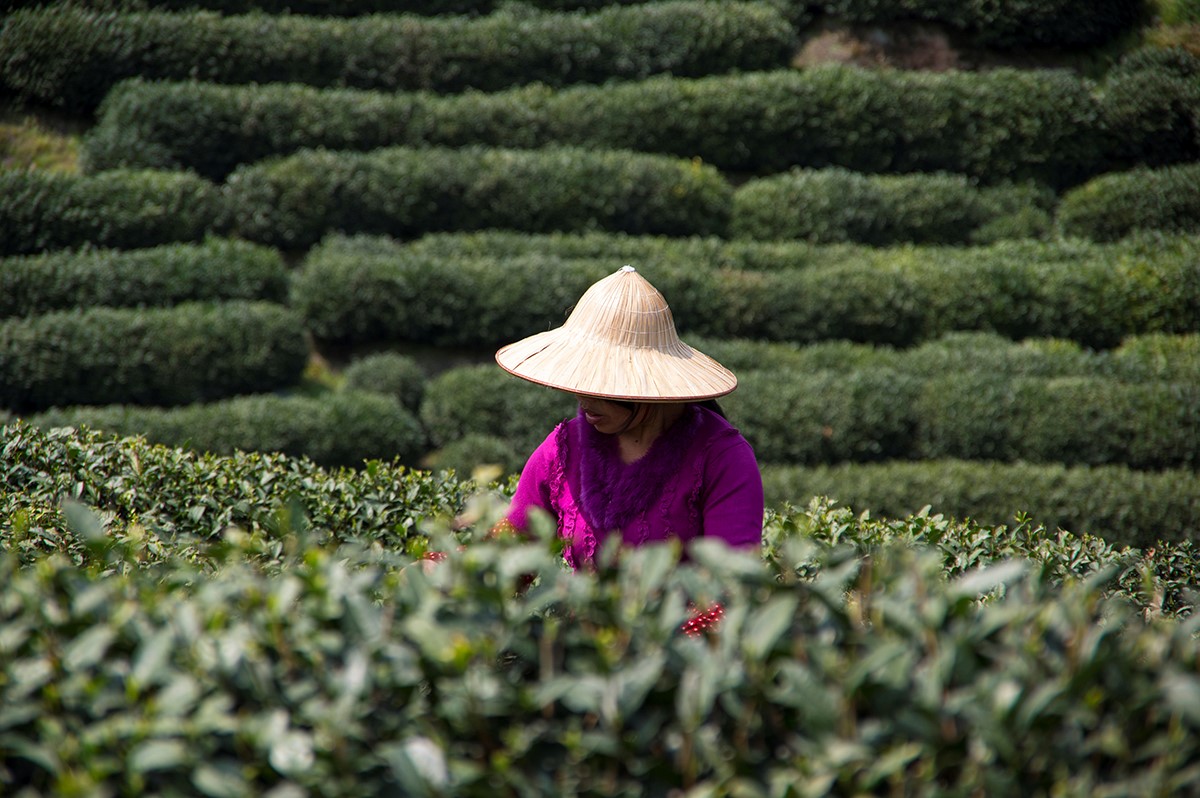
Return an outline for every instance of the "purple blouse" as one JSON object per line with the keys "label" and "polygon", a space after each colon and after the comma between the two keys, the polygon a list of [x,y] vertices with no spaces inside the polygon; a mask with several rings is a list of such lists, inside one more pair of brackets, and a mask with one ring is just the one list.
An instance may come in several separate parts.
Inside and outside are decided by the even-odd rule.
{"label": "purple blouse", "polygon": [[625,464],[620,458],[616,436],[599,433],[581,416],[560,423],[533,453],[524,467],[507,517],[517,529],[526,529],[529,508],[538,506],[557,519],[558,533],[568,542],[565,557],[574,568],[590,560],[610,530],[619,530],[626,546],[678,538],[684,543],[701,536],[722,539],[731,546],[752,547],[761,545],[764,503],[761,475],[751,446],[735,428],[719,415],[697,405],[690,405],[688,411],[653,443],[648,452],[636,462]]}

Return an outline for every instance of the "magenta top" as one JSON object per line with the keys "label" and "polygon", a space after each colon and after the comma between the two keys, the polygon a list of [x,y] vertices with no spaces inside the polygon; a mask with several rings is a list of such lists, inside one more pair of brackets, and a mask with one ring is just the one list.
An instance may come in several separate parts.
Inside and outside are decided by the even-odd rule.
{"label": "magenta top", "polygon": [[610,530],[619,530],[625,545],[636,545],[678,537],[684,544],[701,536],[720,539],[737,548],[761,546],[764,503],[761,475],[751,446],[731,424],[719,415],[697,405],[690,405],[688,411],[653,443],[646,455],[629,465],[620,460],[616,436],[596,432],[581,415],[560,423],[533,453],[523,469],[507,518],[518,529],[526,529],[528,509],[538,506],[557,519],[558,533],[569,542],[564,556],[573,567],[589,561]]}

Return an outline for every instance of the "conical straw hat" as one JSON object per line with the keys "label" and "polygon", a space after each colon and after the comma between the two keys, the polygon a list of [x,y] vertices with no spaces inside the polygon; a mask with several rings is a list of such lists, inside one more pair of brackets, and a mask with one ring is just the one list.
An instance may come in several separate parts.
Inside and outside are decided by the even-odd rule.
{"label": "conical straw hat", "polygon": [[640,401],[696,401],[725,395],[737,388],[736,376],[713,359],[683,343],[677,335],[671,311],[661,294],[630,265],[593,284],[582,296],[562,327],[539,333],[501,348],[495,355],[497,363],[507,371],[528,381],[569,392],[613,399]]}

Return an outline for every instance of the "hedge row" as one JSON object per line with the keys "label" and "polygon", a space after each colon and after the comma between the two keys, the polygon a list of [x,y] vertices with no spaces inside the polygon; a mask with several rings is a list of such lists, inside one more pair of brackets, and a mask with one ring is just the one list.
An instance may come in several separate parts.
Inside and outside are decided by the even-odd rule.
{"label": "hedge row", "polygon": [[[0,554],[0,631],[11,665],[0,688],[6,721],[2,775],[33,797],[68,793],[345,796],[350,795],[786,795],[1008,795],[1191,794],[1200,778],[1192,764],[1200,755],[1196,622],[1169,614],[1153,597],[1159,564],[1085,540],[1062,538],[1032,555],[947,569],[954,543],[980,550],[996,537],[1018,551],[1046,533],[1019,535],[922,519],[888,525],[817,510],[790,519],[773,563],[714,544],[697,546],[688,565],[670,547],[648,547],[601,564],[595,573],[566,573],[551,543],[479,540],[426,576],[406,557],[353,547],[330,549],[301,536],[274,558],[262,555],[269,541],[231,534],[220,555],[196,562],[169,554],[149,567],[140,561],[132,530],[79,508],[72,532],[92,544],[82,566],[58,556],[24,568],[13,554]],[[679,632],[692,600],[727,604],[718,632],[696,639]],[[541,577],[526,591],[517,586],[529,571]]]}
{"label": "hedge row", "polygon": [[[821,169],[794,169],[787,173],[748,182],[734,194],[730,230],[731,237],[750,240],[795,239],[820,243],[853,242],[882,247],[899,242],[946,244],[982,244],[1000,240],[1044,237],[1053,228],[1054,193],[1035,185],[980,188],[963,175],[937,174],[897,175],[866,175],[839,168]],[[1154,215],[1148,212],[1143,221],[1148,228]]]}
{"label": "hedge row", "polygon": [[[1008,49],[1043,46],[1072,49],[1101,46],[1144,21],[1149,8],[1145,0],[999,0],[972,0],[950,3],[939,0],[907,0],[901,4],[876,0],[782,0],[766,4],[781,9],[797,27],[807,26],[815,16],[825,15],[844,22],[878,25],[916,21],[943,25],[978,46]],[[348,16],[402,12],[421,15],[488,14],[507,9],[499,0],[418,0],[411,2],[380,0],[73,0],[75,5],[100,10],[175,10],[209,9],[228,14],[253,12]],[[526,6],[553,11],[604,10],[613,6],[640,4],[649,0],[523,0]],[[3,0],[0,8],[16,8],[39,4],[43,0]],[[1187,10],[1159,9],[1187,18]]]}
{"label": "hedge row", "polygon": [[[646,239],[647,262],[632,260],[668,300],[681,333],[722,339],[747,338],[805,343],[834,339],[906,346],[953,331],[984,330],[1015,338],[1058,337],[1097,347],[1114,346],[1132,333],[1200,331],[1200,239],[1147,237],[1108,247],[1086,244],[1017,244],[963,249],[910,247],[874,251],[862,248],[832,250],[841,260],[813,248],[763,245],[720,250],[730,259],[765,257],[784,264],[791,253],[816,259],[812,266],[763,272],[706,268],[688,255],[712,242],[682,242],[678,251]],[[445,248],[406,247],[382,237],[330,237],[310,252],[295,276],[291,301],[318,340],[350,343],[408,341],[446,346],[493,347],[561,323],[583,290],[623,262],[614,258],[520,255],[494,257],[446,254]],[[619,255],[628,256],[643,240],[616,239]]]}
{"label": "hedge row", "polygon": [[23,100],[64,108],[76,113],[92,113],[115,83],[134,76],[151,80],[192,78],[228,84],[283,82],[372,89],[447,92],[467,90],[493,91],[528,83],[559,85],[638,79],[662,72],[690,78],[736,70],[754,71],[785,67],[796,46],[796,34],[788,20],[766,2],[719,3],[678,0],[634,7],[613,6],[589,14],[500,11],[485,17],[368,16],[344,21],[287,15],[221,16],[204,12],[164,13],[113,13],[63,6],[14,12],[0,31],[1,86]]}
{"label": "hedge row", "polygon": [[0,171],[0,256],[31,254],[50,249],[90,246],[123,249],[157,246],[161,244],[201,240],[217,223],[219,213],[224,206],[218,187],[194,174],[145,170],[116,170],[90,176],[38,171]]}
{"label": "hedge row", "polygon": [[1200,532],[1200,476],[1194,470],[1176,469],[1153,472],[1132,470],[1123,466],[1068,466],[1053,464],[946,461],[859,463],[815,467],[769,466],[762,470],[768,506],[804,505],[811,496],[829,496],[857,512],[868,511],[876,517],[905,518],[931,505],[932,512],[970,519],[986,525],[1011,524],[1018,513],[1045,527],[1098,535],[1116,546],[1152,547],[1160,541],[1191,542]]}
{"label": "hedge row", "polygon": [[1152,5],[1142,0],[1106,0],[1099,2],[1084,0],[963,0],[948,2],[944,0],[907,0],[897,3],[884,0],[827,0],[820,4],[826,13],[836,18],[865,24],[886,26],[894,22],[919,21],[940,23],[964,35],[977,46],[1011,49],[1045,46],[1065,49],[1098,47],[1148,21]]}
{"label": "hedge row", "polygon": [[[811,466],[847,462],[958,459],[1097,465],[1115,464],[1143,470],[1197,466],[1200,462],[1200,385],[1195,382],[1127,383],[1101,377],[1035,378],[966,371],[928,378],[880,368],[843,372],[748,371],[739,374],[740,388],[720,402],[753,446],[761,463]],[[560,419],[574,414],[573,405],[568,395],[521,382],[489,365],[458,368],[430,380],[420,414],[435,447],[472,435],[503,436],[517,452],[528,454]]]}
{"label": "hedge row", "polygon": [[[1101,176],[1066,194],[1057,210],[1060,227],[1066,234],[1085,236],[1098,241],[1109,241],[1119,239],[1135,231],[1148,228],[1189,233],[1200,233],[1200,163],[1152,169],[1143,168]],[[1200,116],[1196,123],[1200,129]]]}
{"label": "hedge row", "polygon": [[688,337],[688,343],[713,357],[737,373],[755,370],[793,372],[829,371],[839,373],[877,369],[886,369],[921,378],[932,378],[954,373],[982,373],[1015,377],[1102,377],[1124,382],[1200,382],[1200,334],[1175,335],[1151,334],[1129,336],[1112,350],[1097,351],[1063,339],[1028,339],[1018,342],[992,333],[952,333],[907,349],[835,340],[803,346],[773,342]]}
{"label": "hedge row", "polygon": [[[23,172],[0,172],[0,257],[79,247],[137,249],[225,234],[286,249],[311,247],[332,230],[416,238],[432,232],[507,229],[531,233],[602,231],[675,237],[734,236],[831,242],[848,241],[880,245],[899,242],[977,243],[1049,233],[1052,196],[1027,186],[977,187],[959,175],[856,175],[843,170],[803,171],[746,182],[736,189],[717,169],[699,162],[633,152],[560,148],[517,150],[469,147],[462,149],[388,148],[366,153],[313,150],[238,168],[220,188],[189,173],[120,169],[89,176]],[[1195,231],[1195,169],[1187,166],[1102,178],[1068,192],[1058,204],[1071,234],[1105,240],[1140,230]]]}
{"label": "hedge row", "polygon": [[310,151],[241,168],[230,176],[225,186],[229,205],[231,233],[261,243],[290,248],[306,248],[334,229],[414,238],[431,231],[491,228],[505,228],[534,232],[593,229],[667,235],[717,235],[727,228],[733,189],[713,167],[664,156],[567,148],[531,151],[473,148],[459,149],[390,148],[367,153]]}
{"label": "hedge row", "polygon": [[1036,180],[1061,190],[1112,169],[1200,160],[1200,88],[1186,66],[1200,59],[1183,51],[1178,65],[1131,61],[1098,84],[1066,71],[1001,69],[978,72],[881,71],[842,65],[688,79],[660,76],[641,81],[559,89],[535,86],[499,92],[444,96],[319,89],[293,85],[236,87],[196,83],[122,82],[104,101],[97,124],[82,143],[85,161],[93,171],[121,166],[188,168],[218,180],[242,163],[313,147],[366,151],[389,146],[492,146],[529,148],[557,144],[599,149],[626,149],[700,159],[724,171],[767,175],[794,167],[819,168],[835,166],[862,173],[951,172],[990,182]]}
{"label": "hedge row", "polygon": [[0,321],[0,407],[19,412],[76,404],[129,404],[176,405],[208,401],[235,395],[270,391],[297,383],[308,361],[308,344],[301,319],[290,309],[271,303],[233,301],[216,304],[189,303],[166,309],[127,309],[97,308],[57,312]]}
{"label": "hedge row", "polygon": [[[467,15],[476,16],[519,10],[503,0],[67,0],[69,5],[95,11],[114,11],[131,12],[160,11],[191,12],[202,9],[233,15],[257,13],[265,15],[305,15],[323,17],[355,17],[369,15],[392,15],[401,13],[423,16]],[[521,5],[531,10],[562,12],[587,10],[602,11],[615,7],[674,2],[674,0],[522,0]],[[5,10],[53,5],[59,0],[0,0],[0,10]],[[795,14],[803,14],[806,6],[803,0],[793,9],[787,4],[773,1],[769,4]]]}
{"label": "hedge row", "polygon": [[1123,383],[1101,378],[1037,378],[971,373],[924,379],[879,369],[847,373],[786,374],[775,372],[745,372],[741,376],[741,388],[724,403],[763,462],[809,465],[901,459],[925,460],[947,458],[1094,465],[1119,464],[1142,470],[1200,465],[1200,385],[1193,383]]}
{"label": "hedge row", "polygon": [[360,466],[366,460],[386,460],[414,466],[426,450],[425,435],[414,414],[393,398],[366,392],[339,392],[320,397],[262,395],[244,396],[175,408],[120,406],[62,408],[26,417],[26,422],[40,427],[83,426],[113,434],[143,436],[150,442],[220,455],[243,451],[270,452],[308,458],[321,466]]}
{"label": "hedge row", "polygon": [[52,311],[97,306],[120,307],[174,305],[189,301],[251,299],[284,303],[287,297],[289,274],[278,251],[244,242],[212,238],[200,244],[175,244],[139,250],[106,250],[88,249],[0,259],[0,317],[35,315]]}

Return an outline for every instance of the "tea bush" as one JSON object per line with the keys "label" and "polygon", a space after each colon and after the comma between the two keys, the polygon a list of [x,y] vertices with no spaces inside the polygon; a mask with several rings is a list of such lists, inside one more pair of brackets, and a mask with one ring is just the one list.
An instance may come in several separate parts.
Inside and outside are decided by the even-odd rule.
{"label": "tea bush", "polygon": [[402,406],[397,398],[347,390],[320,397],[263,395],[237,397],[174,408],[119,406],[60,408],[26,417],[27,422],[40,427],[83,426],[114,434],[144,436],[150,442],[222,455],[243,451],[276,452],[310,459],[322,466],[359,466],[366,460],[392,460],[414,466],[426,449],[425,434],[414,414]]}
{"label": "tea bush", "polygon": [[427,379],[425,372],[414,358],[391,352],[382,352],[364,356],[353,361],[342,372],[344,389],[364,391],[385,394],[396,398],[407,408],[415,412],[419,410]]}
{"label": "tea bush", "polygon": [[[72,534],[63,515],[64,499],[84,502],[115,523],[143,531],[146,546],[160,539],[157,554],[184,554],[199,557],[232,526],[281,546],[286,542],[282,525],[292,509],[309,520],[314,541],[381,542],[389,548],[404,548],[428,517],[456,515],[463,510],[466,497],[474,488],[465,481],[412,469],[389,457],[352,468],[319,466],[309,458],[272,453],[239,451],[223,456],[149,443],[144,437],[121,437],[91,429],[43,428],[19,421],[0,427],[0,513],[7,521],[0,529],[0,540],[10,549],[32,558],[48,552],[64,552],[76,560],[86,556],[85,544]],[[376,396],[358,406],[380,406]],[[274,405],[276,410],[289,408],[286,401]]]}
{"label": "tea bush", "polygon": [[199,11],[130,13],[93,11],[68,5],[14,11],[0,31],[0,61],[6,64],[1,84],[20,99],[90,115],[115,83],[125,78],[196,79],[231,84],[290,83],[385,90],[421,90],[442,93],[466,90],[494,91],[531,82],[553,86],[644,78],[660,72],[692,77],[738,70],[755,71],[787,66],[797,38],[790,22],[769,3],[745,2],[715,4],[677,0],[633,7],[609,6],[587,13],[548,13],[503,9],[486,16],[371,15],[352,19],[316,18],[289,14],[225,16]]}
{"label": "tea bush", "polygon": [[[204,562],[169,555],[147,565],[131,532],[73,505],[71,531],[87,545],[82,565],[58,556],[21,568],[12,554],[0,554],[0,627],[12,665],[0,687],[8,725],[2,742],[4,777],[41,796],[68,791],[354,794],[737,794],[863,795],[901,790],[906,794],[1093,794],[1103,785],[1129,791],[1192,792],[1197,744],[1196,623],[1180,610],[1170,565],[1195,567],[1186,550],[1168,563],[1086,538],[1047,538],[1043,530],[989,530],[927,517],[892,523],[865,521],[818,505],[774,522],[766,561],[713,544],[695,546],[685,566],[671,547],[655,546],[603,558],[594,573],[566,573],[549,542],[475,541],[427,574],[394,553],[315,544],[323,529],[278,530],[290,543],[232,533]],[[699,640],[679,632],[690,602],[719,599],[728,607],[717,632]],[[539,575],[527,590],[517,590],[523,573]]]}
{"label": "tea bush", "polygon": [[[1123,382],[1105,377],[1022,377],[987,371],[960,371],[926,377],[876,365],[862,369],[831,371],[754,370],[739,372],[739,390],[720,400],[730,418],[752,444],[761,464],[810,465],[902,459],[960,459],[1045,462],[1084,465],[1121,464],[1140,469],[1191,467],[1200,462],[1200,387],[1194,382]],[[490,365],[455,368],[431,380],[421,414],[436,447],[472,434],[494,435],[501,429],[518,450],[528,452],[562,419],[573,414],[570,398],[564,393],[521,382]]]}
{"label": "tea bush", "polygon": [[179,405],[214,400],[238,394],[265,392],[297,384],[308,360],[308,344],[301,319],[291,310],[272,303],[233,301],[214,304],[187,303],[173,308],[133,309],[89,308],[0,321],[0,405],[18,413],[74,404],[113,404]]}
{"label": "tea bush", "polygon": [[633,153],[560,148],[531,151],[471,148],[457,150],[392,148],[368,153],[306,152],[237,169],[224,185],[232,233],[256,242],[289,248],[305,248],[333,231],[415,237],[427,232],[497,227],[535,232],[594,229],[668,235],[718,235],[727,226],[731,188],[714,168],[690,161]]}
{"label": "tea bush", "polygon": [[90,176],[53,172],[0,170],[0,256],[32,254],[51,249],[77,248],[87,245],[106,248],[129,249],[200,240],[215,226],[223,203],[217,187],[191,173],[144,170],[115,170]]}
{"label": "tea bush", "polygon": [[576,414],[576,402],[568,394],[533,384],[510,375],[491,365],[461,367],[449,370],[431,379],[428,384],[420,415],[434,446],[440,448],[467,437],[477,435],[495,436],[503,430],[503,439],[525,458],[552,430],[557,423]]}
{"label": "tea bush", "polygon": [[[556,89],[540,86],[446,96],[328,89],[281,85],[232,87],[198,83],[128,82],[116,86],[99,111],[97,128],[82,143],[89,169],[135,166],[188,168],[218,180],[238,165],[307,148],[367,151],[388,146],[416,146],[536,148],[553,145],[638,151],[700,160],[726,172],[764,176],[791,169],[838,167],[862,173],[944,172],[965,175],[986,184],[1031,180],[1057,188],[1075,185],[1101,172],[1111,153],[1121,150],[1120,131],[1107,129],[1102,88],[1067,71],[1004,69],[939,73],[832,65],[694,78],[655,76],[645,80]],[[1188,160],[1200,159],[1200,141],[1196,141]]]}
{"label": "tea bush", "polygon": [[59,310],[97,306],[122,307],[169,306],[189,301],[238,299],[283,302],[287,299],[289,273],[277,251],[244,242],[211,238],[200,244],[172,244],[138,250],[86,249],[0,259],[0,317],[25,316]]}
{"label": "tea bush", "polygon": [[[1011,242],[985,247],[829,247],[795,243],[719,243],[709,238],[677,241],[629,236],[535,237],[519,247],[508,237],[490,234],[479,237],[422,239],[408,247],[382,237],[330,237],[308,253],[293,283],[292,303],[319,339],[344,342],[407,341],[490,348],[559,324],[586,286],[625,263],[635,263],[669,300],[680,334],[720,339],[749,338],[802,344],[837,339],[907,347],[955,331],[990,331],[1012,338],[1055,337],[1094,347],[1113,347],[1132,334],[1197,332],[1196,306],[1200,306],[1200,237],[1143,236],[1109,246],[1083,242]],[[754,271],[754,263],[772,267],[770,272]]]}
{"label": "tea bush", "polygon": [[1141,471],[1122,466],[1069,466],[1051,463],[940,460],[916,462],[845,463],[831,466],[768,465],[762,469],[768,507],[803,504],[812,496],[827,496],[856,511],[886,518],[904,518],[930,505],[935,513],[974,520],[983,525],[1011,524],[1019,514],[1046,528],[1096,535],[1114,544],[1150,548],[1160,541],[1189,542],[1200,533],[1200,477],[1191,469]]}
{"label": "tea bush", "polygon": [[1066,49],[1098,47],[1134,30],[1145,22],[1151,10],[1151,4],[1140,0],[1107,0],[1098,4],[1081,0],[1056,0],[1052,2],[1033,2],[1029,0],[1004,0],[997,2],[978,0],[948,4],[937,0],[890,3],[873,0],[834,0],[824,4],[825,12],[839,19],[874,25],[885,25],[892,22],[916,20],[942,23],[976,45],[1001,49],[1015,49],[1044,46]]}
{"label": "tea bush", "polygon": [[1200,162],[1156,169],[1140,168],[1098,177],[1066,193],[1059,204],[1057,219],[1061,230],[1067,235],[1087,237],[1097,241],[1110,241],[1143,230],[1192,233],[1200,232]]}
{"label": "tea bush", "polygon": [[1111,162],[1106,171],[1123,171],[1139,166],[1151,168],[1196,160],[1196,146],[1200,139],[1200,54],[1193,54],[1181,47],[1143,47],[1130,53],[1105,77],[1105,124],[1108,129],[1119,132],[1117,150],[1110,155]]}
{"label": "tea bush", "polygon": [[877,247],[906,241],[922,244],[990,243],[992,239],[1042,237],[1051,229],[1054,193],[1032,186],[979,188],[962,175],[935,174],[870,176],[842,169],[795,169],[787,173],[746,182],[734,192],[730,232],[732,237],[751,240],[800,239],[818,243],[854,242]]}

